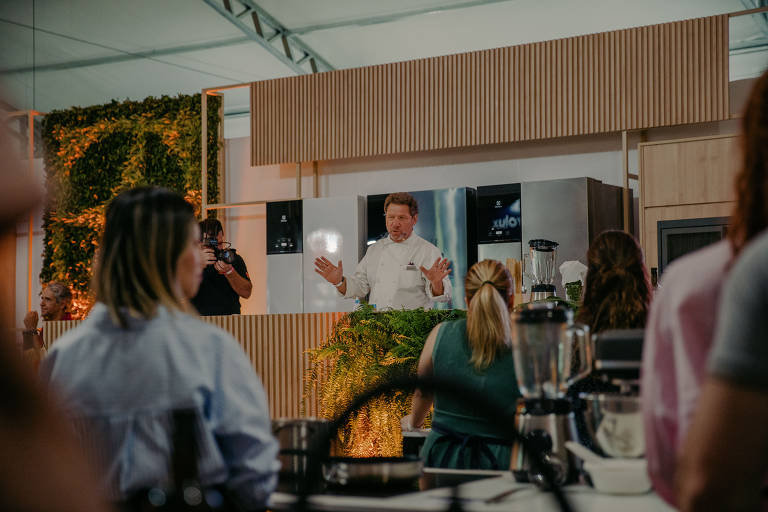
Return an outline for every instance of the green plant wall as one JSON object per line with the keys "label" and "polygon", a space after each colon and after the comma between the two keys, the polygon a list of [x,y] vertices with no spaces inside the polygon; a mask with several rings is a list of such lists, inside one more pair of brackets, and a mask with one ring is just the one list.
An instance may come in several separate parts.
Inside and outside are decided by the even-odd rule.
{"label": "green plant wall", "polygon": [[[50,112],[44,117],[42,134],[49,201],[43,218],[44,236],[43,266],[40,277],[43,282],[57,280],[70,284],[75,295],[74,316],[81,316],[90,306],[88,295],[93,257],[103,221],[103,213],[108,202],[123,190],[142,185],[159,185],[178,192],[194,205],[199,216],[201,202],[201,95],[197,94],[174,97],[149,98],[143,101],[112,102],[108,104]],[[208,202],[218,202],[218,113],[220,97],[208,97]]]}

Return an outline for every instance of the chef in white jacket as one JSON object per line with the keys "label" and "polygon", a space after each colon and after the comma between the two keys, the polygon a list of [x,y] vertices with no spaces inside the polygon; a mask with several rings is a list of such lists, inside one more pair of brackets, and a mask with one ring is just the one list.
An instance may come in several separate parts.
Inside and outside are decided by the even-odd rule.
{"label": "chef in white jacket", "polygon": [[369,303],[376,305],[377,309],[430,309],[435,302],[447,302],[451,299],[452,288],[448,276],[451,272],[450,261],[442,257],[439,249],[412,232],[418,219],[418,204],[411,194],[401,192],[391,194],[386,198],[384,206],[386,225],[389,236],[370,246],[352,276],[344,276],[341,260],[336,266],[324,257],[315,259],[315,271],[335,287],[340,294],[347,298],[364,298],[370,294]]}

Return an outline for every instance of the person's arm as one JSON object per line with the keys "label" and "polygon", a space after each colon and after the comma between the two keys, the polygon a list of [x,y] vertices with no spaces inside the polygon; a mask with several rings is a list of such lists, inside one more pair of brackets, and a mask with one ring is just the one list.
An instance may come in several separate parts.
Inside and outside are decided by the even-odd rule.
{"label": "person's arm", "polygon": [[25,315],[24,322],[25,329],[22,333],[23,343],[23,350],[32,349],[39,349],[43,348],[43,341],[41,333],[37,327],[39,319],[38,313],[35,311],[30,311]]}
{"label": "person's arm", "polygon": [[337,292],[346,298],[364,298],[370,291],[370,285],[368,280],[367,267],[369,254],[371,249],[369,249],[361,261],[357,265],[354,275],[348,277],[343,274],[343,266],[342,261],[338,261],[338,265],[334,265],[326,258],[322,256],[315,259],[315,272],[319,274],[331,284],[336,287]]}
{"label": "person's arm", "polygon": [[432,301],[443,302],[450,298],[451,286],[448,277],[451,272],[450,261],[441,257],[439,255],[430,268],[428,269],[423,266],[419,267],[426,280],[426,291],[428,298]]}
{"label": "person's arm", "polygon": [[[428,413],[434,401],[434,394],[420,391],[420,389],[416,389],[414,393],[411,412],[409,416],[409,421],[411,427],[418,428],[422,427]],[[439,330],[441,324],[438,324],[430,333],[427,338],[419,360],[417,373],[419,377],[428,378],[433,375],[433,362],[432,355]]]}
{"label": "person's arm", "polygon": [[212,399],[211,420],[214,435],[228,469],[227,487],[245,510],[265,508],[270,493],[275,489],[279,465],[277,460],[278,446],[272,434],[268,406],[262,384],[245,355],[234,340],[226,340],[218,370],[216,391]]}
{"label": "person's arm", "polygon": [[764,264],[768,251],[768,236],[762,234],[743,250],[731,270],[723,291],[716,326],[715,340],[708,362],[709,377],[703,387],[693,419],[679,459],[676,479],[677,505],[685,512],[703,510],[757,510],[760,493],[768,465],[768,347],[765,342],[768,337],[768,323],[765,312],[768,307],[768,271]]}
{"label": "person's arm", "polygon": [[713,377],[705,384],[695,416],[680,456],[676,478],[677,504],[682,512],[706,510],[751,511],[759,509],[760,490],[768,469],[768,393],[764,390],[748,388],[723,378]]}
{"label": "person's arm", "polygon": [[236,260],[234,266],[221,261],[216,261],[213,266],[219,273],[225,276],[232,289],[241,297],[245,299],[250,297],[252,290],[252,283],[247,277],[247,270],[244,263],[241,258]]}

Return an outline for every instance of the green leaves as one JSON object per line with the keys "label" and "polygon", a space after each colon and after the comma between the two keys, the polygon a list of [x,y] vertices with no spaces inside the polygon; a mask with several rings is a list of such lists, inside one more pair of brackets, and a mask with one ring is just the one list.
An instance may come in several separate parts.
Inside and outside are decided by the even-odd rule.
{"label": "green leaves", "polygon": [[[94,251],[99,237],[104,208],[112,198],[123,190],[140,185],[158,185],[179,192],[200,210],[201,192],[201,102],[198,94],[189,96],[150,98],[140,102],[113,102],[103,105],[50,112],[43,120],[43,142],[49,200],[44,217],[44,258],[41,281],[60,280],[71,285],[76,296],[75,314],[88,307],[87,295]],[[212,202],[218,201],[219,98],[211,95],[208,99],[208,195]],[[85,304],[78,308],[78,299]]]}
{"label": "green leaves", "polygon": [[[328,339],[319,348],[309,351],[311,364],[305,378],[304,397],[308,398],[316,387],[319,393],[321,416],[334,419],[348,406],[357,395],[379,383],[400,375],[414,373],[426,338],[433,328],[441,322],[466,317],[466,312],[459,310],[408,310],[375,312],[372,306],[363,303],[359,309],[344,316],[336,325]],[[345,454],[355,456],[396,456],[400,449],[399,418],[409,410],[411,395],[399,392],[371,402],[350,420],[339,436],[340,448]]]}

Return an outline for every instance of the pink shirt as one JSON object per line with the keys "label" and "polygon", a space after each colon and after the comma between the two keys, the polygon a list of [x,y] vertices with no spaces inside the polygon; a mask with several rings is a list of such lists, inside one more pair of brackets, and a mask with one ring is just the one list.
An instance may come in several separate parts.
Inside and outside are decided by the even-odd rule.
{"label": "pink shirt", "polygon": [[712,345],[720,296],[732,254],[730,242],[722,241],[674,261],[664,272],[660,286],[653,299],[645,336],[642,368],[641,385],[648,471],[656,492],[665,500],[674,506],[674,477],[677,454],[689,426],[706,372],[707,356]]}

